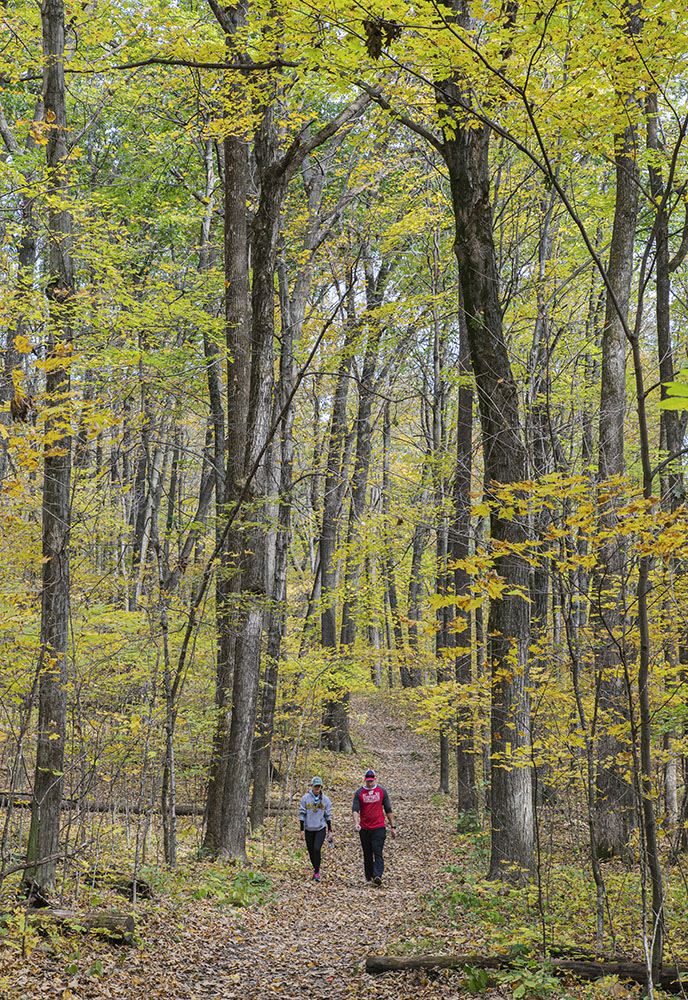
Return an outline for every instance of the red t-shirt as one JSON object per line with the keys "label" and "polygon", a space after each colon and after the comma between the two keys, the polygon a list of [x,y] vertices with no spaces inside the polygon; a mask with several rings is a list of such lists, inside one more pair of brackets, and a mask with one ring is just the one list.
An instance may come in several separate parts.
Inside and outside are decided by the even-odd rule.
{"label": "red t-shirt", "polygon": [[360,813],[360,827],[367,830],[380,828],[385,826],[385,813],[391,813],[392,809],[387,790],[377,785],[371,789],[362,786],[355,794],[352,811]]}

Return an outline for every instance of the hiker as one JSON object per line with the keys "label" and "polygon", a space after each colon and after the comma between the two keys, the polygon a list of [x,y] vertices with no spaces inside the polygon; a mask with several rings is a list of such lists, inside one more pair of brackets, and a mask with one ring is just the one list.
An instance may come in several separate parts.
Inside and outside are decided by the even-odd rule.
{"label": "hiker", "polygon": [[389,823],[392,839],[396,839],[396,826],[390,800],[387,791],[376,783],[376,775],[374,769],[368,769],[364,776],[363,786],[357,790],[354,796],[352,811],[354,830],[359,833],[362,847],[366,882],[377,886],[381,885],[384,868],[383,850],[386,837],[385,814]]}
{"label": "hiker", "polygon": [[299,810],[300,832],[301,839],[305,841],[313,868],[312,881],[320,882],[321,851],[327,833],[329,844],[334,843],[331,825],[331,801],[323,792],[323,783],[320,777],[314,776],[311,780],[311,789],[301,798]]}

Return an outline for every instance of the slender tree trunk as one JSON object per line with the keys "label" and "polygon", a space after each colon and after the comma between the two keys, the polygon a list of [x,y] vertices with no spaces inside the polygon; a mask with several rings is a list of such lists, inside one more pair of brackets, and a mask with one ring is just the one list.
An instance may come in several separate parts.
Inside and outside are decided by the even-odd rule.
{"label": "slender tree trunk", "polygon": [[[360,524],[365,510],[368,478],[372,452],[371,429],[373,395],[372,391],[378,357],[382,328],[375,314],[382,301],[387,272],[384,262],[378,274],[374,275],[370,266],[366,266],[366,305],[371,319],[359,388],[359,402],[356,420],[356,451],[351,487],[351,501],[346,542],[346,565],[340,639],[340,658],[350,658],[353,653],[357,629],[357,594],[362,566],[362,557],[360,549]],[[353,752],[349,730],[348,707],[348,693],[344,692],[341,697],[331,699],[328,708],[332,722],[328,737],[329,749],[347,753]]]}
{"label": "slender tree trunk", "polygon": [[[34,182],[34,171],[29,171],[26,176],[27,191],[20,196],[20,235],[17,248],[17,270],[15,298],[19,312],[14,322],[9,324],[0,377],[0,405],[15,399],[15,419],[28,420],[32,419],[32,401],[20,386],[15,387],[13,375],[21,370],[21,356],[15,346],[15,338],[23,335],[27,327],[24,299],[32,287],[37,257],[37,245],[38,225],[34,210],[35,198],[31,190]],[[5,120],[3,107],[0,102],[0,130],[7,152],[13,155],[21,153],[21,149]],[[0,434],[0,488],[7,472],[9,437]],[[35,106],[33,121],[44,121],[44,106],[42,95]],[[36,142],[33,130],[29,130],[25,145],[27,153],[35,148]],[[11,414],[1,414],[0,419],[6,424],[11,418]]]}
{"label": "slender tree trunk", "polygon": [[[599,680],[600,732],[595,815],[597,849],[603,857],[625,855],[629,836],[637,820],[633,803],[633,790],[625,775],[626,767],[619,763],[619,757],[628,747],[619,733],[628,723],[628,704],[624,673],[625,648],[622,636],[627,626],[624,621],[626,556],[623,537],[616,535],[602,547],[593,581],[592,615],[595,632],[595,669]],[[624,429],[627,343],[622,320],[628,316],[633,270],[633,254],[638,208],[639,174],[635,128],[630,125],[616,141],[616,195],[608,277],[622,315],[618,315],[615,304],[607,297],[602,345],[599,434],[599,482],[624,474]],[[611,531],[617,521],[612,500],[601,513],[601,529]]]}
{"label": "slender tree trunk", "polygon": [[[674,354],[671,334],[670,311],[671,278],[669,252],[669,217],[665,202],[665,186],[660,167],[650,159],[649,170],[651,194],[657,209],[655,224],[655,312],[662,399],[667,395],[666,383],[673,381],[675,377]],[[679,411],[662,409],[660,413],[660,450],[670,456],[680,453],[682,442],[681,415]],[[676,511],[685,500],[681,458],[677,458],[661,478],[661,493],[665,508]],[[665,767],[665,797],[668,821],[675,826],[679,820],[676,781],[676,761],[670,745],[676,733],[666,733],[664,737],[668,758]],[[647,146],[660,155],[664,151],[658,119],[657,94],[651,91],[647,100]],[[665,657],[671,667],[678,658],[681,665],[681,677],[688,675],[688,645],[684,631],[677,644],[670,635],[665,642]],[[681,569],[677,564],[675,572],[680,573]],[[687,836],[683,830],[683,841]]]}
{"label": "slender tree trunk", "polygon": [[[321,615],[321,643],[328,656],[335,658],[337,647],[336,612],[336,578],[335,553],[338,533],[343,482],[345,478],[344,456],[347,431],[346,408],[352,359],[351,347],[357,331],[352,310],[353,289],[351,288],[346,331],[333,401],[324,489],[321,532],[319,548],[322,610]],[[339,720],[336,716],[337,706],[335,698],[324,707],[323,725],[327,734],[338,732]]]}
{"label": "slender tree trunk", "polygon": [[[460,377],[457,412],[456,451],[457,458],[453,493],[454,511],[449,538],[451,560],[454,564],[454,590],[457,595],[467,594],[470,584],[470,575],[459,562],[466,559],[470,552],[472,451],[473,409],[473,390],[467,383],[470,367],[470,356],[462,297],[460,295],[460,341],[458,370]],[[475,747],[472,712],[461,703],[457,707],[457,803],[459,828],[474,824],[478,806],[475,772]],[[461,627],[456,633],[455,650],[455,676],[459,685],[469,685],[472,680],[472,636],[470,612],[457,610],[457,621]]]}
{"label": "slender tree trunk", "polygon": [[390,488],[389,479],[389,459],[391,447],[391,404],[389,398],[384,403],[383,418],[383,458],[382,481],[382,510],[384,537],[384,544],[382,560],[382,567],[385,590],[391,616],[395,650],[399,659],[399,668],[402,687],[412,687],[412,676],[404,656],[404,640],[399,608],[396,584],[393,551],[389,513]]}
{"label": "slender tree trunk", "polygon": [[[447,483],[444,471],[446,438],[446,405],[445,366],[446,336],[435,314],[433,325],[433,367],[431,424],[429,446],[431,450],[434,487],[435,531],[435,591],[438,597],[445,598],[453,588],[453,582],[448,571],[448,552],[449,530],[445,499],[447,492]],[[441,606],[436,611],[435,653],[437,666],[437,681],[441,684],[450,678],[449,660],[453,644],[449,626],[451,614],[450,608]],[[447,721],[440,726],[439,741],[439,791],[449,795],[450,783],[449,767],[450,763],[449,731],[455,727]],[[439,294],[440,288],[438,251],[435,246],[432,281],[433,294]]]}
{"label": "slender tree trunk", "polygon": [[419,513],[419,518],[415,525],[411,546],[411,563],[408,588],[408,635],[411,658],[409,669],[412,686],[422,686],[423,680],[417,660],[419,654],[418,623],[421,619],[422,567],[422,558],[430,537],[430,527],[426,515],[429,505],[429,492],[426,480],[430,467],[430,454],[428,451],[422,473],[422,486],[420,499],[416,507]]}

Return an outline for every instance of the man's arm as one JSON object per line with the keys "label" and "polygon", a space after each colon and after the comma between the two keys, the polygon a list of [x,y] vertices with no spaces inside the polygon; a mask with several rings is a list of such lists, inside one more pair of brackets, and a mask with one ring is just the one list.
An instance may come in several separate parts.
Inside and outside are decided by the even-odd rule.
{"label": "man's arm", "polygon": [[356,832],[360,831],[360,790],[355,793],[352,808],[352,817],[354,829]]}
{"label": "man's arm", "polygon": [[393,840],[396,836],[396,822],[394,816],[390,799],[386,790],[385,789],[383,796],[383,808],[385,812],[392,835]]}

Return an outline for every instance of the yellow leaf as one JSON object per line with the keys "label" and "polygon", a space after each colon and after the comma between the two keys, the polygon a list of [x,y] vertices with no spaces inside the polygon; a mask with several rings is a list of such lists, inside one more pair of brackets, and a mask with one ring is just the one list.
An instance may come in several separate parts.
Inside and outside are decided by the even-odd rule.
{"label": "yellow leaf", "polygon": [[487,516],[490,512],[490,508],[489,504],[485,503],[481,503],[476,505],[472,508],[472,512],[474,516]]}

